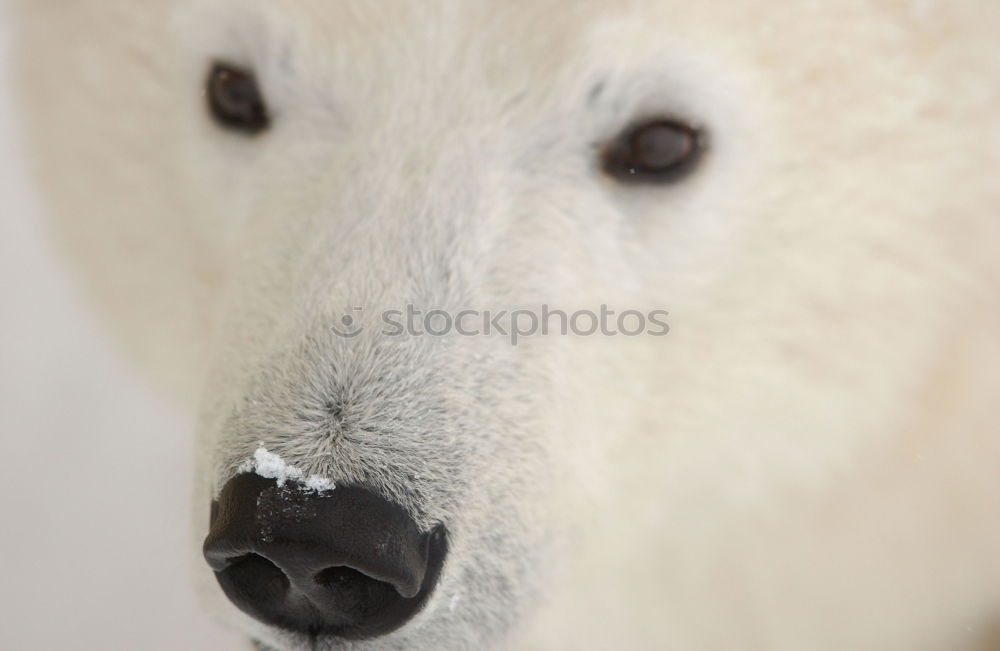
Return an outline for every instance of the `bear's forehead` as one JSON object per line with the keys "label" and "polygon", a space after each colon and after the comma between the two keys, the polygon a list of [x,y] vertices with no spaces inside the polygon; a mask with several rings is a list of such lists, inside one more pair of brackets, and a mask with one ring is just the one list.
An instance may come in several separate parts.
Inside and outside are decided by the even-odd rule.
{"label": "bear's forehead", "polygon": [[[452,101],[473,101],[528,89],[536,95],[559,91],[594,71],[658,66],[696,66],[706,60],[717,61],[735,75],[758,76],[764,69],[775,94],[789,93],[801,101],[803,82],[813,89],[842,89],[854,79],[868,96],[872,87],[933,74],[925,63],[942,60],[942,52],[971,50],[962,44],[977,41],[1000,19],[1000,10],[985,8],[975,0],[946,3],[929,0],[845,0],[835,3],[796,1],[780,2],[780,10],[762,11],[757,0],[730,0],[725,3],[694,3],[683,0],[624,0],[612,3],[583,0],[511,0],[501,3],[484,0],[364,1],[283,0],[276,2],[221,1],[210,3],[191,1],[183,6],[203,43],[235,43],[257,61],[262,59],[307,82],[362,96],[368,88],[374,96],[440,105]],[[959,30],[968,37],[960,44],[947,36]]]}
{"label": "bear's forehead", "polygon": [[[272,2],[219,1],[208,3],[191,0],[182,5],[186,11],[194,11],[227,22],[227,28],[254,23],[259,36],[284,37],[307,45],[311,54],[351,52],[351,56],[378,56],[398,66],[408,63],[428,63],[431,57],[457,62],[496,58],[511,65],[528,62],[535,66],[580,53],[579,46],[595,33],[609,38],[600,46],[610,46],[602,53],[610,59],[649,44],[683,38],[690,44],[702,42],[707,51],[749,42],[760,53],[777,52],[792,46],[806,61],[818,53],[829,63],[829,52],[844,51],[845,42],[860,44],[874,41],[897,42],[907,35],[930,42],[934,35],[945,36],[966,18],[997,18],[971,0],[948,3],[932,0],[844,0],[835,4],[794,0],[775,3],[780,10],[762,11],[757,0],[730,0],[725,3],[693,3],[688,0],[619,0],[613,3],[590,0],[510,0],[500,3],[483,0],[427,0],[418,4],[402,0],[325,2],[321,0],[283,0]],[[369,66],[378,60],[364,60]]]}
{"label": "bear's forehead", "polygon": [[[354,0],[332,3],[315,0],[286,0],[274,3],[251,3],[229,0],[219,3],[191,2],[184,6],[181,26],[195,35],[183,38],[198,45],[204,55],[233,58],[265,75],[269,67],[284,83],[340,96],[387,98],[418,108],[422,104],[434,104],[438,110],[449,102],[463,103],[489,97],[503,102],[504,97],[530,88],[536,95],[560,84],[560,77],[579,69],[577,62],[584,62],[589,30],[612,10],[600,3],[551,0],[517,0],[501,3],[478,1],[433,0],[417,3],[394,0],[376,3]],[[624,5],[617,5],[617,14],[624,13]]]}

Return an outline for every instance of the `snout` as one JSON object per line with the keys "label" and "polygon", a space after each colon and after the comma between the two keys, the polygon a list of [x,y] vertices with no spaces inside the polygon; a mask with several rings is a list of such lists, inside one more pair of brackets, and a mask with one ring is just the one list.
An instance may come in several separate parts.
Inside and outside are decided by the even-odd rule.
{"label": "snout", "polygon": [[240,474],[226,483],[212,509],[210,532],[204,543],[204,554],[226,596],[242,611],[265,623],[293,631],[316,635],[326,634],[349,638],[365,638],[383,635],[400,627],[424,606],[437,581],[448,549],[443,525],[424,533],[403,508],[361,487],[340,487],[319,493],[291,483],[279,486],[276,481],[253,474]]}

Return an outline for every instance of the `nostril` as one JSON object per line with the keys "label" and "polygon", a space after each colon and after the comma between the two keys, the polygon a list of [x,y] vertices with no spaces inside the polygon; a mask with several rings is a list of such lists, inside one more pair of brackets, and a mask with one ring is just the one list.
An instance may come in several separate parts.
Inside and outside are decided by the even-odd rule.
{"label": "nostril", "polygon": [[315,576],[316,583],[327,589],[334,600],[337,608],[356,621],[362,620],[372,613],[380,612],[400,599],[400,595],[392,585],[372,578],[355,569],[344,566],[329,567]]}
{"label": "nostril", "polygon": [[269,567],[280,572],[280,568],[268,559],[258,554],[252,552],[237,556],[228,558],[225,565],[227,568],[242,567]]}
{"label": "nostril", "polygon": [[343,589],[351,589],[352,586],[357,586],[373,579],[352,568],[344,566],[329,567],[316,575],[315,580],[321,585]]}
{"label": "nostril", "polygon": [[227,571],[236,583],[248,586],[253,586],[255,591],[270,595],[282,595],[288,590],[290,583],[285,573],[276,565],[266,558],[255,553],[250,553],[230,560]]}

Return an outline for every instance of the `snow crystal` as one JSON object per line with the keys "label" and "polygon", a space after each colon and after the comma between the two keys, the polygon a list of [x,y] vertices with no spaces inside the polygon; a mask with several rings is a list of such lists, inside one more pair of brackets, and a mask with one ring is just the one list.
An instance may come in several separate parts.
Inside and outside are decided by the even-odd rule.
{"label": "snow crystal", "polygon": [[336,487],[332,480],[317,475],[313,475],[305,480],[305,484],[308,489],[320,492],[332,490]]}
{"label": "snow crystal", "polygon": [[307,490],[322,492],[333,490],[336,486],[332,480],[318,475],[305,476],[302,470],[285,462],[280,456],[267,450],[262,444],[254,453],[252,460],[248,460],[238,468],[238,472],[254,472],[262,477],[276,479],[278,486],[283,486],[289,481],[293,481],[303,483]]}

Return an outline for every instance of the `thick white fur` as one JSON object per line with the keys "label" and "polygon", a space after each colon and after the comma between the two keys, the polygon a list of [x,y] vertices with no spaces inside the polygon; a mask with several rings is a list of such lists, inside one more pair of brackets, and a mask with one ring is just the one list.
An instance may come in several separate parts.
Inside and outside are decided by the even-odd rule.
{"label": "thick white fur", "polygon": [[[444,577],[427,609],[397,634],[367,643],[320,642],[319,649],[387,649],[970,650],[995,648],[1000,602],[1000,183],[1000,4],[983,0],[781,0],[578,2],[550,0],[484,1],[23,0],[21,78],[37,160],[59,236],[132,352],[186,403],[200,405],[201,485],[194,505],[195,541],[205,533],[209,498],[260,442],[310,473],[373,484],[406,505],[423,525],[446,521],[453,541]],[[672,331],[666,338],[531,338],[515,349],[498,338],[338,339],[328,329],[345,309],[408,303],[444,308],[521,306],[667,308]],[[695,175],[672,187],[625,187],[600,175],[595,149],[637,117],[665,114],[696,122],[710,133],[711,152]],[[254,140],[220,131],[206,115],[201,86],[210,61],[221,58],[255,68],[274,112],[274,129]],[[258,626],[227,605],[204,567],[206,597],[225,617],[276,649],[305,649],[303,640]]]}

